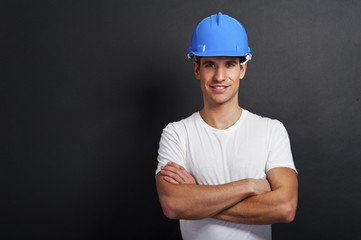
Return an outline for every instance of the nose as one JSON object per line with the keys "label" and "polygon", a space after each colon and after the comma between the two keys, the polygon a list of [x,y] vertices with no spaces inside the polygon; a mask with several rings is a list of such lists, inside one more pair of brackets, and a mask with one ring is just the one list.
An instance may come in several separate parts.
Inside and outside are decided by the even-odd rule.
{"label": "nose", "polygon": [[216,70],[214,78],[215,81],[224,81],[226,78],[226,69],[223,68],[225,67],[219,66],[216,69]]}

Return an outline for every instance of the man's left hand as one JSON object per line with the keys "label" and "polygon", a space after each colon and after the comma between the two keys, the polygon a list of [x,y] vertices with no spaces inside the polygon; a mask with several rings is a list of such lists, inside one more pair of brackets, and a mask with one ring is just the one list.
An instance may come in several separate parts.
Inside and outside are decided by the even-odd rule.
{"label": "man's left hand", "polygon": [[161,167],[161,173],[164,177],[164,180],[174,184],[196,184],[196,182],[194,178],[187,172],[185,168],[173,162],[168,162],[167,165]]}

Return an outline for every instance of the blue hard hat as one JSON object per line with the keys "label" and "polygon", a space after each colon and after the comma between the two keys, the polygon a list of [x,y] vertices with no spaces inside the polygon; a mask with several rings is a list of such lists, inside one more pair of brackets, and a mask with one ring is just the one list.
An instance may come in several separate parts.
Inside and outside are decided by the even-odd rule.
{"label": "blue hard hat", "polygon": [[235,19],[227,15],[223,15],[220,11],[219,13],[208,17],[204,19],[198,24],[193,33],[191,44],[187,55],[190,60],[194,56],[202,57],[209,56],[233,56],[246,57],[247,61],[251,59],[251,51],[248,45],[248,40],[246,32],[243,26]]}

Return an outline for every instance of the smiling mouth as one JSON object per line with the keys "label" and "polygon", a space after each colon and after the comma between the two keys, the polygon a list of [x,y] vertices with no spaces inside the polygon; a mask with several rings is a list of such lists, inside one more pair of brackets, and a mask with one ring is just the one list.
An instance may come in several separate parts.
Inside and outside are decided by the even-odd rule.
{"label": "smiling mouth", "polygon": [[213,88],[215,92],[220,93],[224,92],[228,87],[229,86],[211,86],[212,90]]}
{"label": "smiling mouth", "polygon": [[227,88],[229,86],[211,86],[212,88],[221,89]]}

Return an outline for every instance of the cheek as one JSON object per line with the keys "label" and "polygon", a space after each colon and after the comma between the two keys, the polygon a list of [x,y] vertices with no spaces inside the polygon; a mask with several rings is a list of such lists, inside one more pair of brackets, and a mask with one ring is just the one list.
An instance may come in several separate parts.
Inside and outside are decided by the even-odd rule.
{"label": "cheek", "polygon": [[205,74],[202,74],[200,78],[199,78],[201,86],[208,86],[206,85],[210,82],[210,78],[211,79],[209,75]]}
{"label": "cheek", "polygon": [[233,83],[236,88],[238,88],[240,83],[240,79],[238,77],[240,76],[236,76],[235,81],[234,79]]}
{"label": "cheek", "polygon": [[202,81],[201,79],[200,83],[202,91],[206,89],[207,88],[207,84],[206,81]]}

